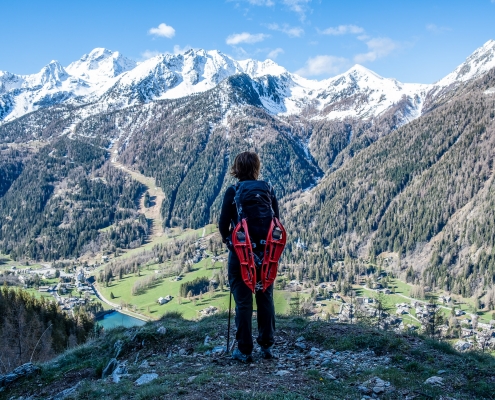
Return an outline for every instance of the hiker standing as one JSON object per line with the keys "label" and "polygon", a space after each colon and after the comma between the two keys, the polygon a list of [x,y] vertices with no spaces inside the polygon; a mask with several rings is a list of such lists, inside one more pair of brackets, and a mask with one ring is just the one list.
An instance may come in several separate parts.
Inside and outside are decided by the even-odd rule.
{"label": "hiker standing", "polygon": [[[232,357],[243,362],[251,362],[253,346],[252,331],[253,293],[242,278],[240,260],[233,248],[231,237],[233,228],[239,221],[240,215],[245,218],[249,227],[249,236],[251,240],[253,253],[262,259],[265,247],[265,243],[273,218],[279,218],[279,212],[278,203],[273,189],[269,183],[257,180],[260,170],[260,160],[257,154],[253,152],[244,152],[237,155],[231,169],[231,175],[239,180],[237,184],[228,188],[225,193],[219,221],[219,230],[223,240],[229,249],[228,270],[228,277],[230,286],[236,305],[235,321],[237,329],[236,338],[239,347],[233,351]],[[263,358],[270,359],[274,357],[273,351],[275,324],[275,312],[273,298],[273,283],[264,292],[258,283],[255,290],[255,296],[257,307],[258,334],[257,341],[260,346]]]}

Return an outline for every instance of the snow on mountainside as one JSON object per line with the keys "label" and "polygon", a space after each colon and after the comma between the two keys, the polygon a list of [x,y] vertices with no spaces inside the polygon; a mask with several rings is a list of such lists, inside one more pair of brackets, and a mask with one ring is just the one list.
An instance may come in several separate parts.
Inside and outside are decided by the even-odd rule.
{"label": "snow on mountainside", "polygon": [[262,62],[251,59],[240,61],[238,63],[242,71],[247,74],[251,77],[254,78],[268,75],[277,76],[288,73],[288,71],[283,67],[277,64],[273,61],[269,59]]}
{"label": "snow on mountainside", "polygon": [[441,99],[453,89],[457,87],[461,84],[476,79],[493,68],[495,68],[495,40],[489,40],[481,47],[476,50],[460,65],[452,72],[432,85],[427,95],[424,108],[429,109],[432,103]]}
{"label": "snow on mountainside", "polygon": [[110,79],[114,78],[123,73],[131,70],[135,68],[137,64],[136,62],[123,56],[118,52],[113,52],[107,49],[101,48],[96,48],[88,54],[85,54],[81,59],[70,64],[66,69],[66,70],[70,75],[78,77],[96,85],[104,85],[113,81]]}
{"label": "snow on mountainside", "polygon": [[83,98],[91,93],[90,86],[84,81],[76,77],[69,75],[62,65],[56,61],[52,61],[41,69],[40,73],[29,75],[15,75],[4,72],[0,73],[0,117],[3,116],[6,121],[15,119],[36,109],[71,100],[76,103],[84,103]]}
{"label": "snow on mountainside", "polygon": [[0,71],[0,94],[2,94],[14,89],[17,89],[21,87],[23,82],[23,78],[17,75],[9,73],[10,72]]}
{"label": "snow on mountainside", "polygon": [[341,119],[346,117],[369,118],[380,114],[406,97],[415,105],[409,116],[411,120],[420,115],[422,102],[430,85],[422,84],[404,84],[394,79],[384,78],[364,67],[357,64],[348,71],[335,77],[321,81],[311,81],[295,75],[291,75],[290,95],[285,98],[285,109],[284,113],[289,114],[300,112],[302,108],[309,106],[316,107],[320,112],[318,118],[335,119]]}
{"label": "snow on mountainside", "polygon": [[293,114],[310,109],[314,118],[334,120],[349,117],[368,119],[381,114],[399,103],[406,105],[400,112],[403,124],[421,115],[423,105],[443,93],[454,84],[474,79],[495,66],[495,41],[491,40],[472,54],[457,69],[434,85],[402,83],[394,79],[384,78],[364,67],[356,65],[346,72],[335,77],[319,81],[306,79],[291,73],[271,60],[262,61],[250,60],[237,61],[219,51],[189,50],[181,54],[162,54],[142,62],[137,63],[116,52],[101,48],[95,49],[64,69],[58,62],[53,61],[36,74],[23,76],[0,71],[0,121],[7,122],[39,108],[66,102],[74,104],[94,103],[93,112],[119,109],[130,105],[162,99],[179,98],[211,89],[230,76],[242,73],[248,75],[262,105],[272,114]]}
{"label": "snow on mountainside", "polygon": [[243,72],[238,63],[229,57],[217,51],[190,50],[182,54],[163,54],[156,56],[141,63],[135,68],[122,76],[109,91],[103,94],[102,100],[123,105],[133,104],[137,101],[144,102],[160,99],[183,97],[195,93],[205,91],[214,87],[224,79],[232,75]]}
{"label": "snow on mountainside", "polygon": [[443,87],[448,86],[456,82],[464,82],[479,77],[484,73],[495,67],[495,40],[488,40],[483,46],[479,48],[468,57],[465,62],[460,65],[452,72],[434,84],[434,85]]}

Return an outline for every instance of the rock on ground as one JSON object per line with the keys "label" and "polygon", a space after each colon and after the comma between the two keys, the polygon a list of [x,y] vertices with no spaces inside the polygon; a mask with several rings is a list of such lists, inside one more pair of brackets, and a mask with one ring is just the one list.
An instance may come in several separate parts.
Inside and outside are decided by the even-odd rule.
{"label": "rock on ground", "polygon": [[426,379],[424,383],[427,384],[441,386],[444,384],[443,380],[444,379],[438,376],[433,376],[427,379]]}
{"label": "rock on ground", "polygon": [[11,372],[5,375],[0,375],[0,388],[4,386],[17,380],[22,377],[29,376],[40,371],[40,368],[32,363],[26,363],[16,368]]}
{"label": "rock on ground", "polygon": [[164,335],[166,334],[166,328],[162,326],[161,326],[157,329],[157,333]]}
{"label": "rock on ground", "polygon": [[120,364],[115,368],[115,369],[112,374],[112,378],[115,383],[119,383],[122,378],[122,377],[130,375],[128,373],[127,367],[125,362]]}
{"label": "rock on ground", "polygon": [[390,382],[385,381],[378,377],[374,377],[361,384],[358,388],[362,393],[367,395],[371,394],[380,395],[386,392],[391,390]]}
{"label": "rock on ground", "polygon": [[150,373],[148,374],[144,374],[139,377],[135,382],[138,386],[148,383],[152,381],[157,378],[158,378],[158,374],[154,373]]}
{"label": "rock on ground", "polygon": [[112,358],[109,362],[105,368],[102,373],[102,379],[106,378],[106,377],[111,375],[117,366],[118,364],[117,360],[114,358]]}

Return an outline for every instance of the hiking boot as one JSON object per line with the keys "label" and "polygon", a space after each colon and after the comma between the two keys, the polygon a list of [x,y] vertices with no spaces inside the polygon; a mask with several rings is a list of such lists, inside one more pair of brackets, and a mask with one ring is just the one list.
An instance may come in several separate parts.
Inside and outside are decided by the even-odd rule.
{"label": "hiking boot", "polygon": [[251,354],[247,355],[242,353],[239,349],[236,348],[233,352],[232,354],[232,358],[235,360],[237,360],[244,363],[248,363],[253,362],[253,359]]}
{"label": "hiking boot", "polygon": [[273,346],[272,346],[265,348],[266,347],[261,347],[262,358],[265,359],[274,359],[279,358],[274,354],[273,350]]}

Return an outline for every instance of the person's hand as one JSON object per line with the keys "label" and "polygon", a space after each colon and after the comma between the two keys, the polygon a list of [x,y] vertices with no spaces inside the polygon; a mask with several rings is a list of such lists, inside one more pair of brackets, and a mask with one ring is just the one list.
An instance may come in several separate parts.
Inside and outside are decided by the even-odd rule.
{"label": "person's hand", "polygon": [[225,243],[229,251],[234,251],[234,247],[231,239],[231,236],[230,236],[226,238]]}

